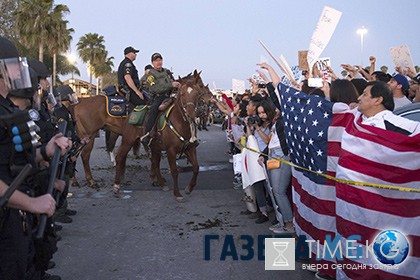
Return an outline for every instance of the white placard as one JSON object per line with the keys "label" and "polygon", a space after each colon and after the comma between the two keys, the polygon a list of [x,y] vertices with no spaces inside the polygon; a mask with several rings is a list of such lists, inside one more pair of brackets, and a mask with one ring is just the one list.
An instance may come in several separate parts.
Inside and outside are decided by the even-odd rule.
{"label": "white placard", "polygon": [[407,45],[402,45],[400,46],[394,47],[390,49],[390,51],[393,61],[395,67],[401,67],[403,71],[410,67],[414,70],[414,64],[412,59],[411,54]]}
{"label": "white placard", "polygon": [[311,69],[329,42],[333,34],[342,14],[343,13],[339,11],[327,6],[325,6],[319,20],[311,39],[309,46],[307,59],[308,59],[309,68]]}
{"label": "white placard", "polygon": [[244,80],[232,79],[232,92],[242,94],[245,92],[245,82]]}

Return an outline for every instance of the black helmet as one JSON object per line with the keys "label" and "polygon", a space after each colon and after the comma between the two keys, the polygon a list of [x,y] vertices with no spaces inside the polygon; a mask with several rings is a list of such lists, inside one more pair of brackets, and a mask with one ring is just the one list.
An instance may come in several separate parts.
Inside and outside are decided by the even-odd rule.
{"label": "black helmet", "polygon": [[34,95],[38,88],[38,79],[37,74],[33,69],[29,68],[30,79],[31,81],[32,87],[28,88],[20,89],[14,89],[9,91],[9,95],[17,97],[26,98],[28,99],[33,98]]}
{"label": "black helmet", "polygon": [[17,49],[15,45],[9,40],[1,36],[0,37],[0,59],[12,58],[19,57],[19,54]]}
{"label": "black helmet", "polygon": [[61,100],[64,101],[70,101],[72,105],[73,104],[77,103],[77,100],[76,95],[73,89],[68,85],[62,85],[58,87],[57,86],[57,90],[60,94]]}
{"label": "black helmet", "polygon": [[9,90],[15,90],[29,88],[31,87],[30,76],[27,64],[26,58],[19,57],[18,51],[15,45],[9,40],[1,36],[0,37],[0,78],[3,79],[6,85]]}
{"label": "black helmet", "polygon": [[68,85],[62,85],[56,88],[59,93],[62,101],[69,100],[69,95],[73,94],[74,92],[70,86]]}
{"label": "black helmet", "polygon": [[43,62],[37,60],[31,59],[29,59],[28,62],[29,65],[37,74],[38,79],[44,79],[51,75],[49,73],[49,72],[47,68]]}

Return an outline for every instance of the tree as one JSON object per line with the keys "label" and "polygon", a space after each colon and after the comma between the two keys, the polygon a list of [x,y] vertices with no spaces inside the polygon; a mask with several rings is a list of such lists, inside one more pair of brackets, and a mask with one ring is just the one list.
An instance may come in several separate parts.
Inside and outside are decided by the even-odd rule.
{"label": "tree", "polygon": [[[99,60],[93,64],[92,71],[95,77],[102,81],[104,75],[108,74],[112,72],[112,68],[114,65],[112,61],[115,58],[113,57],[106,57],[108,56],[108,52],[106,51],[104,51],[103,57],[105,57],[106,58],[100,61]],[[97,92],[99,89],[99,85],[102,84],[98,82],[97,88]]]}
{"label": "tree", "polygon": [[0,3],[0,36],[1,36],[12,39],[16,37],[16,35],[14,31],[14,21],[13,14],[17,7],[17,0],[2,0]]}
{"label": "tree", "polygon": [[19,2],[18,7],[14,14],[16,18],[16,26],[21,41],[27,48],[38,47],[38,57],[40,61],[43,61],[44,53],[44,47],[51,42],[51,36],[50,32],[52,32],[51,25],[53,25],[57,22],[56,16],[61,15],[61,21],[62,19],[62,14],[70,11],[66,5],[55,5],[54,1],[36,0],[23,0]]}
{"label": "tree", "polygon": [[118,81],[118,75],[117,71],[114,71],[107,73],[102,76],[102,85],[106,86],[111,85],[117,85]]}
{"label": "tree", "polygon": [[62,20],[63,14],[62,16],[62,11],[54,11],[51,15],[51,23],[49,28],[51,29],[50,36],[47,38],[48,42],[47,46],[49,50],[53,57],[53,69],[52,82],[54,86],[56,83],[56,71],[57,73],[56,67],[57,63],[56,61],[57,57],[57,53],[64,52],[68,50],[72,39],[71,33],[75,32],[72,28],[68,29],[67,26],[68,21]]}
{"label": "tree", "polygon": [[90,76],[90,84],[92,84],[92,78],[94,69],[94,65],[106,59],[107,51],[106,53],[104,42],[104,37],[100,36],[96,33],[88,33],[80,38],[77,44],[77,48],[79,55],[83,62],[87,63],[89,69],[91,69],[89,76]]}

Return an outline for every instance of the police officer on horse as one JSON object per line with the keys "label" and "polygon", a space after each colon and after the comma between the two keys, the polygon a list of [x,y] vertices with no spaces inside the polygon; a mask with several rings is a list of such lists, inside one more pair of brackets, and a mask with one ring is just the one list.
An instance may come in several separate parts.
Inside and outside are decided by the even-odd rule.
{"label": "police officer on horse", "polygon": [[152,139],[150,133],[155,123],[158,113],[159,107],[165,99],[169,97],[173,89],[180,86],[179,82],[175,81],[170,70],[163,68],[163,59],[160,53],[154,53],[151,58],[153,68],[141,78],[141,82],[147,92],[151,94],[153,99],[150,106],[147,117],[147,121],[144,132],[144,136],[140,139],[143,145],[148,146]]}
{"label": "police officer on horse", "polygon": [[133,62],[136,58],[139,51],[130,46],[124,49],[125,58],[120,64],[118,70],[118,83],[119,91],[125,94],[130,103],[136,106],[139,105],[145,104],[144,97],[142,93],[139,89],[140,83],[138,72]]}

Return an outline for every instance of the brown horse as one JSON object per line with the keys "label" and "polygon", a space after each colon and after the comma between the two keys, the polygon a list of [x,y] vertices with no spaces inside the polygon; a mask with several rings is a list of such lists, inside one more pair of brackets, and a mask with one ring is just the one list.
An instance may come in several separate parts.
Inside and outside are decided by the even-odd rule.
{"label": "brown horse", "polygon": [[[205,98],[210,99],[211,93],[207,86],[204,85],[198,72],[194,70],[194,73],[178,80],[181,84],[176,97],[173,108],[168,118],[169,122],[162,131],[154,135],[151,145],[151,166],[150,177],[154,185],[160,185],[165,191],[166,185],[166,180],[161,176],[160,169],[161,152],[166,149],[167,155],[174,183],[174,194],[178,201],[182,200],[182,196],[179,191],[178,184],[178,171],[176,165],[176,155],[184,152],[193,166],[193,176],[188,187],[186,189],[186,193],[190,193],[196,184],[199,166],[196,155],[196,146],[189,141],[193,135],[191,127],[195,117],[197,104],[199,100]],[[135,138],[125,139],[125,134],[123,131],[123,137],[122,142],[116,157],[116,176],[114,182],[114,193],[120,192],[120,183],[125,170],[125,165],[127,154]]]}
{"label": "brown horse", "polygon": [[[90,157],[94,144],[94,140],[96,135],[101,128],[105,128],[113,133],[113,142],[114,146],[117,138],[116,135],[120,135],[123,133],[123,129],[128,123],[127,117],[113,117],[108,115],[106,105],[106,96],[101,95],[80,99],[78,104],[70,106],[70,109],[76,121],[76,128],[77,134],[80,138],[91,137],[91,141],[82,149],[81,156],[85,173],[85,177],[90,187],[97,187],[97,182],[93,179],[89,162]],[[73,184],[78,184],[74,177]]]}

